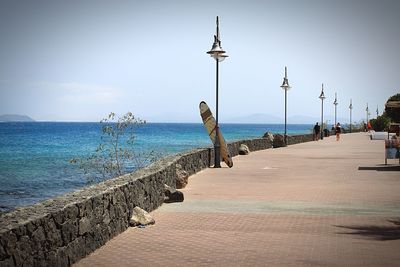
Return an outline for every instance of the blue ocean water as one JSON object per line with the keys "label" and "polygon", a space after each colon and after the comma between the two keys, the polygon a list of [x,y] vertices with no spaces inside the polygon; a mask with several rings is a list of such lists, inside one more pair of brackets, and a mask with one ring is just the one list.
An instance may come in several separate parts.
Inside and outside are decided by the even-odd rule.
{"label": "blue ocean water", "polygon": [[[85,186],[87,182],[82,171],[78,166],[68,163],[72,158],[89,156],[94,151],[100,142],[101,132],[101,123],[36,122],[16,122],[14,123],[0,123],[0,211],[8,211],[18,206],[34,204],[41,201]],[[148,123],[136,128],[135,148],[142,151],[155,151],[164,155],[173,154],[199,147],[206,147],[212,144],[203,125],[199,123]],[[236,140],[261,137],[265,132],[282,133],[285,125],[277,124],[221,124],[221,130],[227,142]],[[313,125],[296,125],[292,124],[288,126],[288,135],[310,133]]]}

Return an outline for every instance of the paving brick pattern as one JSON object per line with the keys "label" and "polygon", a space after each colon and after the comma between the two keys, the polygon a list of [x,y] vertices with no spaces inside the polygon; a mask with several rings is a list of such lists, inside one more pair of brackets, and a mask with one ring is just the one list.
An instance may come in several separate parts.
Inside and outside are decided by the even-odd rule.
{"label": "paving brick pattern", "polygon": [[254,152],[247,156],[234,157],[234,168],[208,169],[190,177],[188,186],[184,189],[185,199],[183,203],[165,204],[152,213],[157,224],[143,228],[130,228],[74,266],[400,266],[400,174],[397,161],[389,159],[389,166],[384,166],[384,141],[371,141],[365,133],[342,135],[341,141],[337,142],[333,136],[322,141],[299,144],[283,148]]}

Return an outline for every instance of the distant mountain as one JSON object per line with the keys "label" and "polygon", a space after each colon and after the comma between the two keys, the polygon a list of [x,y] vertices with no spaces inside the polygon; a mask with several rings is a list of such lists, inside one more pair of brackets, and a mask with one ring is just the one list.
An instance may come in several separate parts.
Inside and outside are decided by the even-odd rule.
{"label": "distant mountain", "polygon": [[28,116],[24,115],[10,114],[3,114],[5,115],[0,115],[0,122],[33,122],[36,120],[34,120]]}

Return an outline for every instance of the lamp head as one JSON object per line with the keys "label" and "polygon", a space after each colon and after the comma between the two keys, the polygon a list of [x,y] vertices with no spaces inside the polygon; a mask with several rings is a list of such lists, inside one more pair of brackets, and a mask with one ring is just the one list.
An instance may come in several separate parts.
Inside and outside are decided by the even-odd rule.
{"label": "lamp head", "polygon": [[280,87],[284,90],[288,90],[292,87],[289,86],[288,80],[287,78],[283,78],[283,82],[281,86]]}
{"label": "lamp head", "polygon": [[214,42],[210,51],[206,52],[211,55],[219,53],[221,54],[226,52],[222,49],[220,40],[218,38],[215,34],[214,37]]}
{"label": "lamp head", "polygon": [[281,86],[280,86],[284,91],[285,89],[285,91],[290,89],[291,87],[290,88],[287,76],[287,67],[285,67],[285,77],[283,78],[283,82]]}
{"label": "lamp head", "polygon": [[214,58],[216,61],[220,62],[224,60],[228,56],[224,50],[222,49],[221,44],[219,33],[219,20],[217,15],[216,24],[216,35],[214,35],[214,41],[211,50],[206,53],[211,55],[210,56]]}
{"label": "lamp head", "polygon": [[335,106],[338,105],[337,97],[337,93],[335,93],[335,99],[333,103]]}
{"label": "lamp head", "polygon": [[321,93],[319,97],[322,101],[323,100],[326,98],[324,94],[324,88],[322,83],[322,88]]}
{"label": "lamp head", "polygon": [[218,39],[216,35],[214,35],[214,42],[210,51],[207,52],[207,54],[208,54],[216,60],[220,62],[224,60],[228,56],[224,50],[222,48],[220,44],[221,43]]}

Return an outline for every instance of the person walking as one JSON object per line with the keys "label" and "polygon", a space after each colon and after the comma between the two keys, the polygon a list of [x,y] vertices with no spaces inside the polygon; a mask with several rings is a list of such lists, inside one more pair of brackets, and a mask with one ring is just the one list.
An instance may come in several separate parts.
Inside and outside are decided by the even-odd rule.
{"label": "person walking", "polygon": [[340,139],[341,130],[341,126],[339,122],[336,124],[335,130],[336,136],[336,141],[339,141]]}
{"label": "person walking", "polygon": [[314,127],[314,140],[317,140],[318,141],[320,137],[320,126],[318,124],[318,122],[317,122]]}
{"label": "person walking", "polygon": [[372,129],[372,127],[370,122],[368,120],[367,128],[369,133]]}

